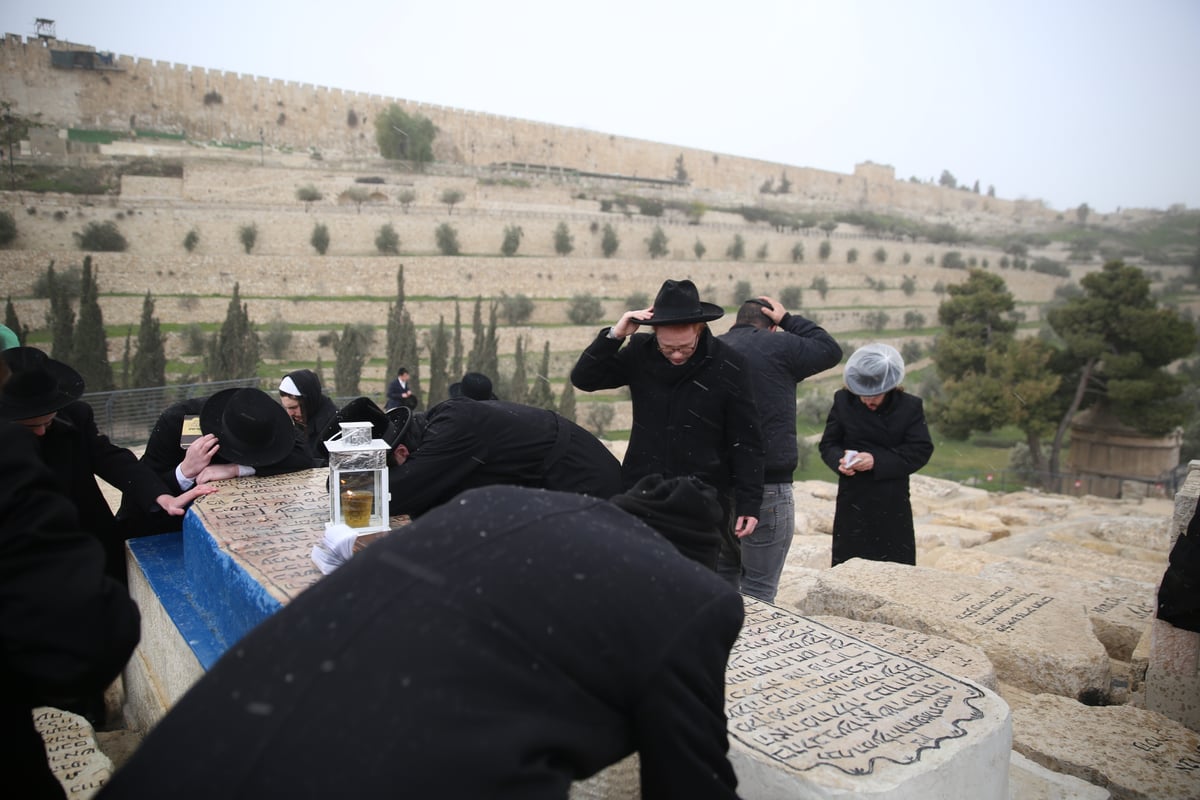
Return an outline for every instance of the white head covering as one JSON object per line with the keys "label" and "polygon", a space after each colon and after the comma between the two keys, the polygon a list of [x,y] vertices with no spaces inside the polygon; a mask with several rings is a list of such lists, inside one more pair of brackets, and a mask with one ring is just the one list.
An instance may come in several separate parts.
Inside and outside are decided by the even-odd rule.
{"label": "white head covering", "polygon": [[902,356],[894,347],[881,343],[872,343],[859,348],[848,359],[844,369],[844,380],[850,391],[859,396],[872,396],[884,394],[900,384],[905,374],[905,367]]}
{"label": "white head covering", "polygon": [[280,392],[295,396],[302,396],[302,394],[289,374],[282,379],[279,388]]}

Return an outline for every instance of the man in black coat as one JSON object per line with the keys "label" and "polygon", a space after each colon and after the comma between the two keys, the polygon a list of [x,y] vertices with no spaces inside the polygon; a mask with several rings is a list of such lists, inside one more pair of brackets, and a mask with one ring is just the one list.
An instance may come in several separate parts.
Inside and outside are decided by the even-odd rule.
{"label": "man in black coat", "polygon": [[13,422],[0,422],[0,553],[0,743],[0,774],[5,785],[25,799],[66,798],[62,787],[49,768],[44,745],[34,726],[31,710],[43,705],[86,712],[123,668],[139,639],[139,612],[123,586],[105,575],[105,557],[99,542],[81,528],[73,505],[59,490],[54,477],[41,460],[36,436]]}
{"label": "man in black coat", "polygon": [[[584,392],[628,386],[632,398],[633,426],[622,470],[624,487],[630,488],[646,475],[659,474],[669,478],[691,475],[716,489],[729,522],[726,544],[736,560],[737,540],[753,533],[761,505],[763,484],[762,442],[748,364],[742,355],[712,335],[706,323],[723,316],[723,308],[700,300],[696,286],[689,280],[664,282],[651,308],[627,311],[613,327],[603,329],[577,360],[570,377],[574,386]],[[635,333],[640,325],[652,326],[654,334]]]}
{"label": "man in black coat", "polygon": [[580,493],[606,499],[621,491],[620,463],[596,437],[578,425],[550,410],[496,400],[478,401],[462,396],[439,403],[423,416],[402,407],[388,412],[398,423],[393,443],[396,466],[389,471],[391,513],[419,515],[469,488],[502,484]]}
{"label": "man in black coat", "polygon": [[736,564],[723,562],[718,566],[721,574],[731,578],[743,592],[766,602],[774,602],[780,577],[794,535],[795,511],[793,495],[793,476],[798,464],[796,433],[796,402],[797,384],[810,376],[837,365],[842,358],[842,350],[833,337],[820,326],[798,314],[789,313],[777,299],[765,296],[745,301],[739,310],[734,326],[718,339],[743,354],[749,366],[764,440],[764,498],[757,525],[752,535],[742,539],[740,576]]}
{"label": "man in black coat", "polygon": [[[265,393],[253,388],[230,388],[208,397],[190,398],[171,405],[160,416],[151,432],[140,461],[158,475],[173,495],[180,495],[198,486],[230,478],[258,475],[270,476],[314,468],[317,462],[310,455],[303,436],[294,427],[285,410]],[[117,515],[127,537],[143,536],[182,530],[182,517],[156,513],[144,514],[134,504],[124,500]],[[183,448],[185,428],[200,434]]]}
{"label": "man in black coat", "polygon": [[3,358],[13,374],[0,391],[0,420],[13,421],[35,434],[40,458],[53,474],[60,492],[74,504],[81,524],[100,541],[105,550],[108,574],[119,580],[125,581],[124,534],[98,485],[97,476],[122,492],[123,500],[147,514],[184,515],[187,505],[196,497],[212,490],[200,486],[177,497],[169,493],[164,483],[129,450],[116,445],[98,431],[91,407],[80,400],[85,385],[78,372],[35,348],[21,347],[3,351]]}
{"label": "man in black coat", "polygon": [[872,343],[857,349],[847,361],[844,372],[846,388],[836,392],[819,448],[823,461],[839,475],[832,545],[832,567],[854,557],[914,565],[917,559],[908,478],[927,463],[935,450],[919,397],[904,392],[901,385],[905,372],[902,356],[888,344]]}
{"label": "man in black coat", "polygon": [[584,779],[636,751],[640,757],[643,798],[735,798],[736,778],[727,759],[724,670],[743,618],[742,598],[718,576],[680,555],[667,539],[610,503],[580,495],[497,486],[468,491],[370,546],[253,630],[180,700],[97,797],[101,800],[128,798],[384,797],[564,800],[574,780]]}

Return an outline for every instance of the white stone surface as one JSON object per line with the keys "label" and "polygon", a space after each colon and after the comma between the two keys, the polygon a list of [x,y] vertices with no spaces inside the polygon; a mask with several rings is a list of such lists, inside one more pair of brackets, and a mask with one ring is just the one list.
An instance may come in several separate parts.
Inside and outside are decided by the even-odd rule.
{"label": "white stone surface", "polygon": [[45,744],[48,762],[69,798],[90,799],[111,776],[113,769],[112,761],[98,749],[94,730],[85,718],[76,714],[49,707],[42,707],[33,710],[34,723]]}
{"label": "white stone surface", "polygon": [[1012,800],[1109,800],[1112,796],[1108,790],[1071,776],[1052,771],[1029,759],[1014,750],[1011,754],[1009,775]]}

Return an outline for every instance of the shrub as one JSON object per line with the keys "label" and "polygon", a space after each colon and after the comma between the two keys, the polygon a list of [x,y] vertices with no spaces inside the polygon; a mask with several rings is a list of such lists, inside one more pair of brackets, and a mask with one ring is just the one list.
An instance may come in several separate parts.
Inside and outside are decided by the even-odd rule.
{"label": "shrub", "polygon": [[846,254],[847,262],[852,264],[857,262],[858,256],[858,252],[857,248],[850,248]]}
{"label": "shrub", "polygon": [[312,203],[319,201],[323,198],[323,194],[312,184],[307,184],[296,189],[296,198],[305,204],[305,210],[308,211]]}
{"label": "shrub", "polygon": [[448,223],[443,223],[437,227],[435,233],[436,243],[441,254],[448,256],[455,256],[460,254],[460,248],[457,232],[455,228]]}
{"label": "shrub", "polygon": [[574,250],[573,237],[570,233],[568,226],[565,222],[559,222],[555,229],[553,237],[555,252],[560,255],[567,255]]}
{"label": "shrub", "polygon": [[502,255],[508,257],[514,256],[519,247],[523,235],[523,231],[522,227],[515,225],[510,225],[505,227],[504,236],[500,250]]}
{"label": "shrub", "polygon": [[11,213],[5,210],[0,212],[0,246],[6,246],[15,240],[17,233],[17,229],[15,220]]}
{"label": "shrub", "polygon": [[268,352],[277,360],[282,360],[287,352],[293,336],[290,326],[281,317],[275,317],[267,326],[262,337],[263,342]]}
{"label": "shrub", "polygon": [[194,251],[199,241],[199,233],[195,228],[191,228],[185,236],[183,241],[183,245],[186,251],[190,253]]}
{"label": "shrub", "polygon": [[443,191],[440,199],[443,204],[447,205],[448,209],[448,213],[453,214],[453,207],[464,199],[464,193],[460,190],[451,188]]}
{"label": "shrub", "polygon": [[1043,257],[1039,257],[1033,261],[1029,268],[1031,271],[1054,276],[1069,278],[1071,274],[1069,268],[1062,264],[1051,259]]}
{"label": "shrub", "polygon": [[873,257],[876,262],[880,264],[886,263],[888,256],[887,249],[880,247],[873,252]]}
{"label": "shrub", "polygon": [[745,251],[745,243],[743,238],[740,234],[736,234],[732,243],[727,247],[726,254],[727,258],[736,261],[740,260],[744,257]]}
{"label": "shrub", "polygon": [[764,242],[756,252],[756,260],[762,261],[766,260],[768,256],[768,244]]}
{"label": "shrub", "polygon": [[907,251],[903,253],[901,260],[902,264],[906,265],[910,263],[912,259],[912,255]]}
{"label": "shrub", "polygon": [[831,244],[828,240],[824,240],[819,245],[818,254],[820,261],[826,261],[832,253],[832,248]]}
{"label": "shrub", "polygon": [[314,226],[310,239],[310,243],[320,255],[325,255],[330,243],[330,237],[328,227],[322,223],[317,223]]}
{"label": "shrub", "polygon": [[502,292],[499,303],[499,314],[510,325],[517,325],[526,322],[534,311],[534,302],[527,296],[523,294],[512,296]]}
{"label": "shrub", "polygon": [[802,289],[798,286],[790,285],[782,289],[780,293],[779,299],[784,308],[799,309],[802,303]]}
{"label": "shrub", "polygon": [[901,288],[906,296],[912,296],[916,289],[916,282],[914,277],[910,276],[905,276],[901,283]]}
{"label": "shrub", "polygon": [[959,251],[949,251],[943,254],[941,261],[941,267],[947,269],[966,269],[966,263],[962,255]]}
{"label": "shrub", "polygon": [[570,300],[567,311],[568,318],[574,325],[590,325],[599,321],[603,316],[603,307],[599,300],[589,293],[576,295]]}
{"label": "shrub", "polygon": [[818,292],[823,301],[826,298],[829,288],[827,279],[823,276],[818,276],[813,278],[810,288]]}
{"label": "shrub", "polygon": [[414,190],[410,189],[405,189],[398,192],[397,199],[406,214],[410,205],[413,204],[416,198],[416,194]]}
{"label": "shrub", "polygon": [[651,300],[650,296],[644,292],[635,292],[626,298],[624,306],[628,309],[642,309],[650,306]]}
{"label": "shrub", "polygon": [[903,325],[906,330],[918,330],[924,327],[926,319],[924,315],[920,312],[910,310],[905,313]]}
{"label": "shrub", "polygon": [[205,353],[207,348],[208,338],[200,324],[196,323],[190,323],[185,327],[181,333],[184,354],[191,356],[201,355]]}
{"label": "shrub", "polygon": [[600,201],[600,210],[603,212],[609,212],[612,210],[613,202],[611,199],[604,199]]}
{"label": "shrub", "polygon": [[906,364],[911,365],[920,359],[923,354],[923,347],[918,341],[910,340],[904,343],[900,350],[902,358]]}
{"label": "shrub", "polygon": [[655,217],[661,217],[664,212],[664,205],[661,201],[650,199],[640,198],[635,201],[641,215]]}
{"label": "shrub", "polygon": [[668,238],[660,226],[656,226],[650,237],[646,241],[648,251],[652,259],[664,256],[669,252],[668,245]]}
{"label": "shrub", "polygon": [[375,245],[379,253],[387,255],[399,255],[400,239],[393,226],[389,223],[385,223],[379,229],[375,239]]}
{"label": "shrub", "polygon": [[255,224],[241,226],[239,230],[239,238],[247,255],[251,252],[255,245],[257,240],[258,231]]}
{"label": "shrub", "polygon": [[619,248],[620,243],[618,235],[612,225],[606,223],[603,229],[601,244],[602,253],[605,258],[609,258],[615,254]]}
{"label": "shrub", "polygon": [[871,330],[878,333],[884,330],[890,320],[890,316],[886,312],[879,310],[874,310],[863,315],[862,322]]}
{"label": "shrub", "polygon": [[736,282],[733,294],[733,300],[734,304],[739,305],[746,300],[755,297],[750,283],[744,280]]}
{"label": "shrub", "polygon": [[88,251],[101,252],[122,252],[127,249],[128,243],[121,233],[114,222],[110,220],[102,222],[89,222],[82,232],[77,232],[73,234],[80,249]]}
{"label": "shrub", "polygon": [[791,251],[791,258],[793,263],[801,263],[804,259],[804,246],[802,242],[797,242],[793,247]]}
{"label": "shrub", "polygon": [[706,252],[706,248],[701,240],[697,239],[693,246],[693,251],[698,260],[702,259]]}
{"label": "shrub", "polygon": [[615,415],[615,411],[610,403],[591,403],[587,415],[587,425],[596,437],[601,438],[604,436]]}

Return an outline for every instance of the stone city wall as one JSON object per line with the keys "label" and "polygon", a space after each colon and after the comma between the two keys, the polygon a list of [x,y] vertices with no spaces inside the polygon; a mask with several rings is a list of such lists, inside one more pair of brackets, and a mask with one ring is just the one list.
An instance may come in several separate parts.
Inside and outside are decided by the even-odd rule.
{"label": "stone city wall", "polygon": [[785,174],[792,185],[790,195],[771,195],[770,202],[793,208],[831,207],[893,209],[956,220],[978,216],[1030,223],[1053,220],[1056,214],[1039,202],[1002,200],[933,185],[897,181],[891,166],[864,164],[847,174],[783,164],[388,97],[118,55],[111,70],[59,69],[51,66],[50,50],[94,48],[9,34],[0,43],[0,94],[10,99],[19,113],[35,115],[52,125],[122,131],[144,130],[180,134],[191,140],[261,142],[273,150],[322,152],[350,158],[376,156],[373,119],[393,103],[430,119],[441,130],[435,145],[435,159],[475,167],[504,163],[525,163],[660,180],[674,179],[676,159],[681,156],[693,188],[755,196],[765,180],[780,181]]}

